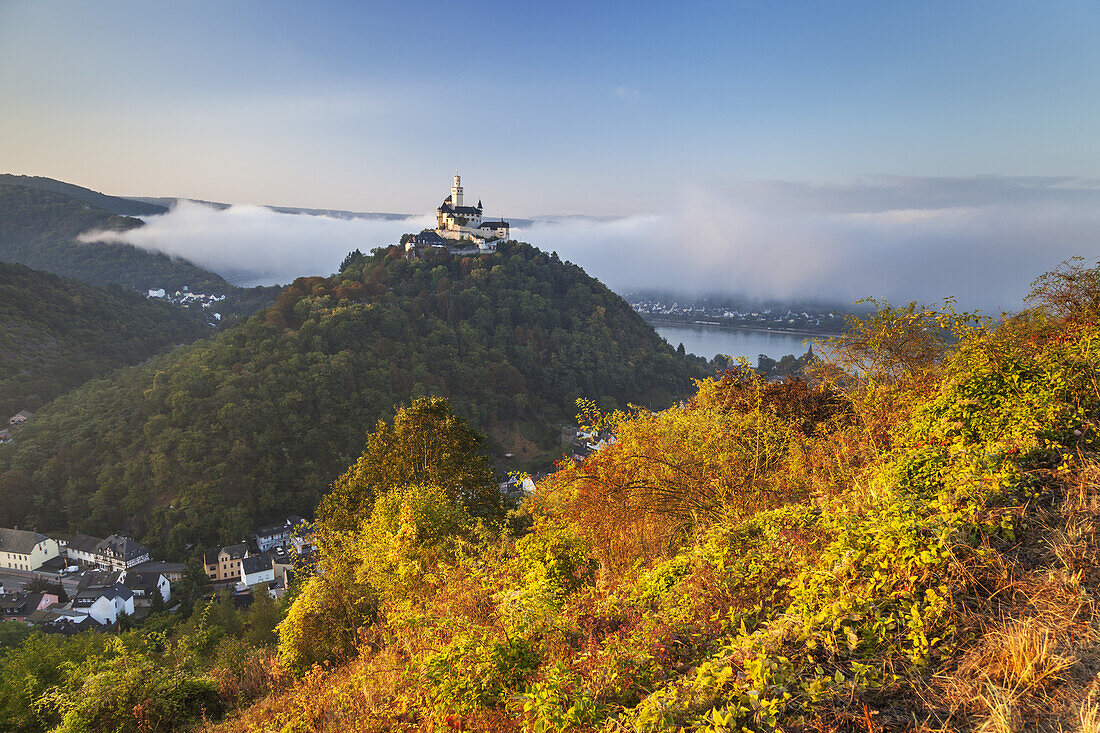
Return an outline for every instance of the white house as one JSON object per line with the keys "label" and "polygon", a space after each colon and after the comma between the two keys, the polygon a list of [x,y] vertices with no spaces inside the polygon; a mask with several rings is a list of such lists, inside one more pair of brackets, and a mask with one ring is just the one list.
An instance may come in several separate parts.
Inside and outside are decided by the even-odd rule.
{"label": "white house", "polygon": [[77,533],[61,541],[61,546],[70,564],[85,566],[97,566],[99,558],[98,548],[104,539]]}
{"label": "white house", "polygon": [[0,568],[28,571],[32,571],[40,567],[47,561],[60,556],[60,549],[57,541],[37,532],[16,529],[0,528]]}
{"label": "white house", "polygon": [[73,610],[85,613],[102,625],[111,625],[117,622],[119,617],[124,614],[129,615],[134,614],[134,595],[132,591],[121,584],[117,583],[111,587],[92,589],[78,592],[71,605]]}
{"label": "white house", "polygon": [[122,572],[122,583],[134,593],[136,603],[143,605],[149,604],[157,593],[162,601],[166,603],[171,599],[170,582],[164,574],[154,571],[140,571],[132,569]]}
{"label": "white house", "polygon": [[9,425],[14,428],[17,427],[21,427],[26,421],[32,417],[34,413],[24,409],[20,411],[13,416],[9,418]]}
{"label": "white house", "polygon": [[266,555],[254,555],[243,558],[240,569],[241,581],[244,585],[250,587],[257,584],[271,582],[274,578],[274,571],[272,562]]}
{"label": "white house", "polygon": [[282,547],[290,540],[290,527],[288,523],[268,525],[257,530],[254,536],[258,550],[262,553],[276,547]]}

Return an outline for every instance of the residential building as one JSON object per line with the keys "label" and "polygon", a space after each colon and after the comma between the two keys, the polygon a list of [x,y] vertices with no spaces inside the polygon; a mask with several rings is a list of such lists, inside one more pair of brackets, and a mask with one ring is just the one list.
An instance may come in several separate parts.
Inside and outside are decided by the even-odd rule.
{"label": "residential building", "polygon": [[237,582],[240,578],[241,561],[248,556],[247,546],[243,543],[231,546],[223,547],[218,550],[207,551],[204,556],[205,569],[208,576],[214,582],[230,581]]}
{"label": "residential building", "polygon": [[144,546],[128,537],[116,534],[104,539],[77,533],[62,541],[65,554],[71,563],[105,569],[125,570],[149,561],[149,552]]}
{"label": "residential building", "polygon": [[130,571],[143,572],[156,572],[164,575],[169,582],[176,582],[182,580],[187,568],[186,563],[178,563],[150,560],[134,566],[129,569]]}
{"label": "residential building", "polygon": [[0,568],[27,571],[36,570],[50,560],[60,556],[60,549],[57,541],[37,532],[15,529],[0,528]]}
{"label": "residential building", "polygon": [[98,548],[100,566],[123,570],[128,569],[150,560],[149,552],[144,546],[127,537],[116,534],[113,534],[103,541]]}
{"label": "residential building", "polygon": [[77,592],[71,603],[72,610],[85,613],[99,623],[103,625],[111,625],[117,622],[121,615],[132,615],[135,609],[133,592],[120,582],[105,588],[99,587]]}
{"label": "residential building", "polygon": [[76,533],[69,537],[58,540],[66,557],[72,564],[86,567],[98,565],[98,546],[103,542],[102,538]]}
{"label": "residential building", "polygon": [[0,594],[0,620],[25,621],[28,616],[36,611],[43,610],[57,604],[59,600],[57,594],[45,593],[37,593],[17,592]]}
{"label": "residential building", "polygon": [[123,571],[123,584],[134,593],[136,605],[147,605],[153,602],[155,596],[159,595],[165,604],[171,599],[170,583],[165,575],[156,571],[141,571],[134,569]]}
{"label": "residential building", "polygon": [[243,584],[250,587],[257,584],[272,582],[275,578],[273,564],[270,558],[263,554],[249,556],[242,559],[240,570],[240,579]]}

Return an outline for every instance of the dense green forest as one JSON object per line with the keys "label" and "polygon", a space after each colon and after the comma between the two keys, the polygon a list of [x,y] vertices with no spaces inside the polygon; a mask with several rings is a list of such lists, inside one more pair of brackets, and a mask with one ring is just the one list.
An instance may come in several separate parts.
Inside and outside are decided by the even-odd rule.
{"label": "dense green forest", "polygon": [[605,410],[637,403],[660,408],[683,396],[702,367],[677,355],[624,301],[575,266],[523,243],[506,243],[495,256],[455,257],[445,254],[410,262],[397,247],[349,257],[339,276],[300,278],[280,295],[275,305],[203,342],[91,382],[45,407],[10,446],[0,447],[0,523],[94,532],[129,531],[160,553],[179,554],[186,544],[238,540],[258,524],[289,511],[310,515],[324,490],[361,450],[366,431],[408,399],[433,394],[449,397],[458,414],[489,435],[497,454],[513,452],[519,462],[554,453],[560,433],[555,420],[571,422],[574,400],[591,395]]}
{"label": "dense green forest", "polygon": [[0,174],[0,185],[9,184],[48,191],[84,201],[94,207],[119,216],[146,216],[167,213],[167,206],[107,195],[76,185],[44,177],[7,174]]}
{"label": "dense green forest", "polygon": [[172,345],[187,343],[212,332],[199,314],[117,287],[96,287],[17,265],[0,262],[0,419],[24,408],[35,410],[62,393],[118,367],[135,364]]}
{"label": "dense green forest", "polygon": [[0,182],[0,261],[13,262],[97,285],[115,284],[140,290],[163,288],[172,291],[188,286],[196,292],[227,293],[231,287],[220,276],[202,269],[184,260],[122,244],[80,244],[75,239],[81,234],[91,230],[124,230],[141,226],[140,220],[113,214],[78,197],[43,189]]}

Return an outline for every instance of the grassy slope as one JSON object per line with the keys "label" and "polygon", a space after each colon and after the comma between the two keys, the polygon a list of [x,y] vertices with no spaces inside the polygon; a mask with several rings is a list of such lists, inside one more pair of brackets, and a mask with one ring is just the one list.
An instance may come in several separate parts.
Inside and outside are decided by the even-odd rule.
{"label": "grassy slope", "polygon": [[[621,441],[585,468],[542,486],[532,505],[536,530],[521,542],[487,545],[474,553],[438,554],[434,568],[399,571],[418,588],[415,597],[384,599],[378,621],[362,631],[360,656],[343,666],[316,669],[215,730],[698,730],[702,731],[825,730],[1098,730],[1096,680],[1100,667],[1100,538],[1100,387],[1100,328],[1091,317],[1066,321],[1024,318],[993,329],[973,331],[941,364],[849,392],[850,408],[809,420],[760,387],[704,386],[692,406],[620,424]],[[766,424],[781,455],[754,484],[730,484],[721,510],[671,553],[658,551],[639,567],[614,553],[616,546],[646,551],[645,538],[631,532],[629,512],[577,504],[585,473],[613,478],[618,467],[659,483],[662,468],[635,462],[645,444],[659,442],[666,464],[721,484],[724,466],[739,459],[726,439],[741,426]],[[598,584],[575,552],[577,536],[605,567]],[[615,533],[582,521],[600,514],[622,524]],[[663,519],[642,509],[633,520],[661,529]],[[715,451],[709,458],[692,451],[708,440]],[[810,429],[784,433],[784,420]],[[765,496],[762,506],[741,499]]]}

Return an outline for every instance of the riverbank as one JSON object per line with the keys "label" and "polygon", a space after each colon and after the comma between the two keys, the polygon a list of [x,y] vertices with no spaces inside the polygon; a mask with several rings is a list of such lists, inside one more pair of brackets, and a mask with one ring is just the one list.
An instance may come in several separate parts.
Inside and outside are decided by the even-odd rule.
{"label": "riverbank", "polygon": [[768,327],[724,324],[716,322],[692,322],[670,319],[651,318],[643,315],[643,319],[648,323],[654,326],[677,326],[687,328],[696,327],[700,328],[719,329],[733,331],[750,331],[762,333],[769,333],[785,335],[830,338],[842,335],[838,332],[828,331],[811,331],[803,329],[789,329],[778,327]]}

